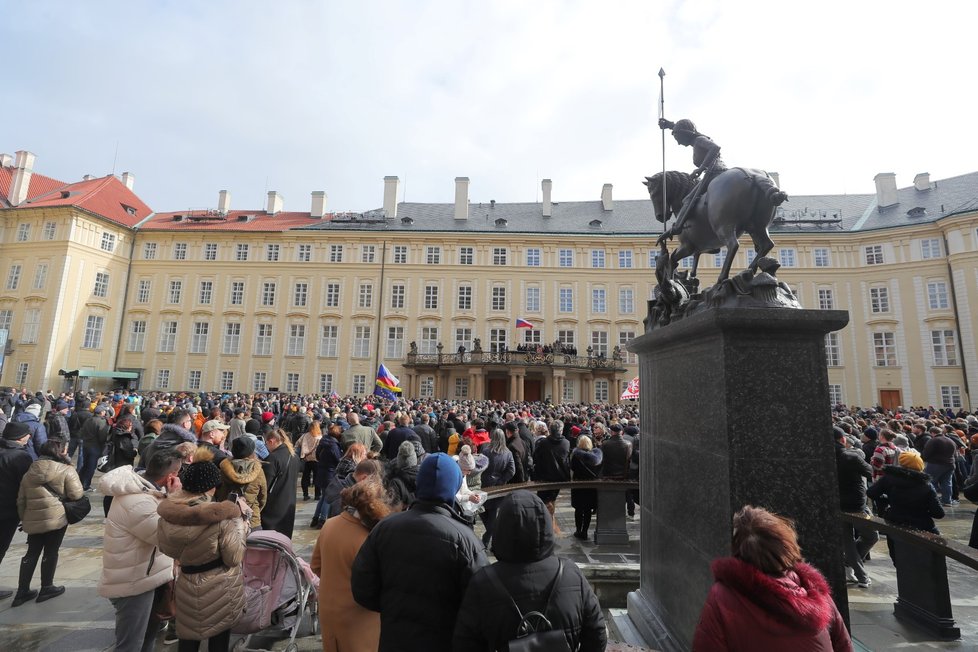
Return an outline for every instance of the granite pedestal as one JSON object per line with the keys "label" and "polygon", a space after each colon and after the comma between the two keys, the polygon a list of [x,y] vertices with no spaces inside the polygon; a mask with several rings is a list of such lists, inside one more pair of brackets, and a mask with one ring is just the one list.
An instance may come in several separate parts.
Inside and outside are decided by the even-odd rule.
{"label": "granite pedestal", "polygon": [[641,589],[629,596],[629,614],[648,642],[664,650],[688,650],[712,580],[710,561],[730,554],[731,516],[745,504],[760,506],[795,520],[804,557],[827,576],[843,617],[848,618],[838,491],[831,428],[824,336],[847,325],[848,312],[779,308],[718,308],[660,327],[632,341],[628,350],[639,354],[641,398]]}
{"label": "granite pedestal", "polygon": [[594,540],[597,545],[628,545],[629,537],[626,526],[625,512],[626,508],[626,490],[607,490],[597,491],[597,517]]}

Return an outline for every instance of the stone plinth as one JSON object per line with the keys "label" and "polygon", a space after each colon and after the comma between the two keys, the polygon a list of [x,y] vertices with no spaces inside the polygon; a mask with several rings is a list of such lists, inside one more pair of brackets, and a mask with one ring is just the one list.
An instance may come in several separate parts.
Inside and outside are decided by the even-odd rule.
{"label": "stone plinth", "polygon": [[832,441],[824,336],[847,325],[848,312],[769,308],[749,309],[718,309],[694,315],[636,338],[627,348],[639,355],[641,397],[641,559],[640,590],[629,596],[629,614],[648,642],[664,650],[688,649],[711,582],[710,561],[730,554],[731,515],[748,503],[794,518],[805,558],[827,576],[842,614],[848,620],[834,448]]}

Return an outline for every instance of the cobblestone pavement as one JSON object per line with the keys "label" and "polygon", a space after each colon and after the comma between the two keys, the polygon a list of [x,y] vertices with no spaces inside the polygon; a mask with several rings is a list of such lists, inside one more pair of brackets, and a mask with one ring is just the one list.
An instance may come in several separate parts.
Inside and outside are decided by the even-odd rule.
{"label": "cobblestone pavement", "polygon": [[[96,594],[101,565],[103,518],[101,495],[92,494],[93,511],[82,523],[69,527],[61,553],[55,582],[67,586],[65,595],[39,605],[32,601],[14,609],[9,599],[0,601],[0,650],[36,650],[40,652],[86,652],[112,649],[114,613],[110,603]],[[947,562],[955,618],[962,631],[962,641],[949,643],[934,642],[898,623],[892,616],[892,605],[896,598],[896,577],[886,551],[885,543],[881,542],[873,551],[868,567],[874,583],[870,589],[850,589],[849,597],[854,636],[872,650],[978,650],[978,578],[974,572],[953,562]],[[573,538],[573,514],[564,491],[559,502],[558,523],[563,532],[558,539],[558,554],[581,564],[639,564],[638,519],[628,522],[631,543],[627,546],[599,546]],[[294,543],[297,553],[309,560],[317,532],[308,527],[315,503],[299,500]],[[964,502],[939,524],[945,536],[967,543],[975,506]],[[16,587],[17,568],[26,548],[26,535],[18,533],[0,568],[0,588]],[[317,635],[298,639],[299,650],[320,650],[322,642]],[[176,645],[165,646],[158,640],[157,651],[175,652]],[[620,620],[623,612],[616,610],[614,616]],[[624,628],[613,628],[613,634]],[[623,643],[639,643],[633,639]]]}

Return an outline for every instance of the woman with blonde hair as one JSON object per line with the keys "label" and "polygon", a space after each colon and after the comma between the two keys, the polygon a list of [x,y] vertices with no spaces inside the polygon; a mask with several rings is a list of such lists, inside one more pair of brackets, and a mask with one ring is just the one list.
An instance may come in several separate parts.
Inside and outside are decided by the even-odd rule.
{"label": "woman with blonde hair", "polygon": [[261,512],[261,528],[268,530],[276,530],[291,539],[294,529],[296,506],[296,487],[299,470],[299,461],[296,457],[290,437],[280,428],[275,428],[266,433],[266,445],[269,451],[269,455],[264,466],[264,472],[268,489],[266,502]]}
{"label": "woman with blonde hair", "polygon": [[715,560],[711,567],[716,581],[709,593],[694,635],[693,652],[728,650],[757,651],[799,649],[813,652],[852,651],[852,644],[844,622],[832,598],[828,583],[818,570],[804,562],[792,522],[765,509],[747,505],[733,516],[732,556]]}
{"label": "woman with blonde hair", "polygon": [[[577,447],[571,451],[570,464],[572,479],[576,481],[596,480],[600,477],[603,458],[603,451],[599,448],[595,448],[590,438],[585,435],[580,435],[577,440]],[[592,514],[597,510],[597,489],[571,489],[571,504],[574,509],[575,527],[574,537],[580,540],[587,540]]]}
{"label": "woman with blonde hair", "polygon": [[310,499],[309,488],[311,483],[314,487],[315,500],[319,500],[321,492],[319,486],[314,483],[317,466],[316,450],[322,438],[322,433],[318,416],[310,426],[308,431],[302,434],[296,442],[298,449],[298,454],[302,461],[301,487],[303,492],[303,498],[306,502]]}
{"label": "woman with blonde hair", "polygon": [[362,607],[354,601],[351,588],[352,565],[361,546],[374,526],[392,511],[387,502],[384,488],[378,478],[369,478],[343,490],[341,496],[343,509],[338,517],[328,520],[321,530],[314,548],[311,567],[321,579],[321,586],[330,588],[319,592],[319,615],[324,652],[374,652],[379,648],[380,626],[380,614]]}

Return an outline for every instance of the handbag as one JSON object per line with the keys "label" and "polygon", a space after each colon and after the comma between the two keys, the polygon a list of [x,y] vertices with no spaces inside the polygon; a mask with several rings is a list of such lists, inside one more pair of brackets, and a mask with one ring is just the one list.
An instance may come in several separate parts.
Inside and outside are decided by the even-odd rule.
{"label": "handbag", "polygon": [[84,494],[78,500],[68,500],[56,492],[45,484],[44,487],[61,502],[64,508],[67,521],[68,524],[75,524],[83,520],[90,512],[92,508],[91,503],[88,496]]}
{"label": "handbag", "polygon": [[497,590],[510,598],[510,602],[520,618],[515,637],[508,642],[507,647],[508,652],[571,652],[571,648],[562,628],[554,629],[546,614],[550,607],[557,587],[562,577],[563,567],[562,560],[558,558],[558,570],[543,611],[534,611],[523,614],[509,592],[505,587],[492,566],[486,567],[486,572],[490,580]]}
{"label": "handbag", "polygon": [[175,595],[175,580],[169,580],[168,583],[158,586],[154,594],[154,599],[152,609],[152,614],[159,620],[168,620],[174,618],[176,614]]}

